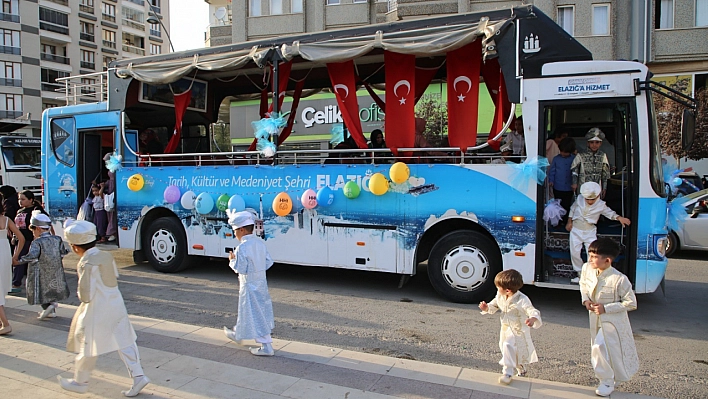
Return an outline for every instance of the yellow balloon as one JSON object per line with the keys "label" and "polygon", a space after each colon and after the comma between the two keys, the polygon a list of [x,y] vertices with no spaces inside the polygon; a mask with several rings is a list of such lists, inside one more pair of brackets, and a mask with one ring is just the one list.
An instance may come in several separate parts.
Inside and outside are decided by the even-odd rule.
{"label": "yellow balloon", "polygon": [[285,192],[281,192],[273,199],[272,207],[275,213],[279,216],[283,216],[287,215],[291,212],[293,204],[291,199],[289,195]]}
{"label": "yellow balloon", "polygon": [[385,194],[388,190],[388,182],[385,176],[381,173],[375,173],[370,179],[368,185],[370,191],[375,195],[381,195]]}
{"label": "yellow balloon", "polygon": [[128,187],[131,191],[138,191],[142,189],[144,185],[144,178],[139,174],[135,174],[131,176],[130,176],[127,183]]}
{"label": "yellow balloon", "polygon": [[389,172],[390,180],[397,184],[400,184],[406,181],[410,176],[410,172],[409,168],[405,163],[401,162],[395,162],[391,167]]}

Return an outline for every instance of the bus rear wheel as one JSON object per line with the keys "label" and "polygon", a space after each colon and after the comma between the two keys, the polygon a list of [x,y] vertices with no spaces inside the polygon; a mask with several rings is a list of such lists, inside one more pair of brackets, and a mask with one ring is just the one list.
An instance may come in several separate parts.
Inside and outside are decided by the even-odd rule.
{"label": "bus rear wheel", "polygon": [[187,254],[187,245],[184,230],[180,222],[175,218],[159,218],[148,225],[144,232],[142,246],[145,257],[152,265],[155,270],[166,273],[175,273],[181,271],[189,266],[189,257]]}
{"label": "bus rear wheel", "polygon": [[453,302],[462,303],[475,303],[486,299],[494,293],[494,278],[502,268],[501,256],[495,243],[489,238],[481,233],[469,230],[461,230],[452,232],[440,238],[432,248],[428,262],[428,275],[433,288],[443,297]]}

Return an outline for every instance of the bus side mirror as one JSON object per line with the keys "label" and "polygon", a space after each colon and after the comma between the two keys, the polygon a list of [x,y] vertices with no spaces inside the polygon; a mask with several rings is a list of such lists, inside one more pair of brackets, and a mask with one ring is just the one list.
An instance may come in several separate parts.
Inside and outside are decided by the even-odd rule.
{"label": "bus side mirror", "polygon": [[691,146],[694,140],[695,134],[695,113],[688,109],[684,109],[682,116],[681,125],[681,144],[684,151],[688,150]]}

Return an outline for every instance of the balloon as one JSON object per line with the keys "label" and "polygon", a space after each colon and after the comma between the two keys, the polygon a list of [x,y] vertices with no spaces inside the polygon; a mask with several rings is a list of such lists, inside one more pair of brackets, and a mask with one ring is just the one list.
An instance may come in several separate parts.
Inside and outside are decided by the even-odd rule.
{"label": "balloon", "polygon": [[202,193],[197,196],[195,201],[194,206],[197,212],[201,214],[207,214],[211,212],[214,207],[214,201],[209,193]]}
{"label": "balloon", "polygon": [[397,184],[400,184],[404,182],[409,178],[410,172],[409,168],[405,163],[401,162],[395,162],[391,167],[389,171],[389,176],[392,181]]}
{"label": "balloon", "polygon": [[130,176],[127,183],[128,187],[131,191],[138,191],[142,189],[144,185],[144,179],[142,175],[138,174],[133,174],[135,175]]}
{"label": "balloon", "polygon": [[193,191],[189,190],[182,195],[181,202],[181,206],[185,209],[190,210],[195,208],[195,201],[197,196],[196,195]]}
{"label": "balloon", "polygon": [[346,197],[350,199],[353,199],[358,197],[360,193],[360,188],[356,182],[357,181],[349,180],[345,185],[343,189],[343,192]]}
{"label": "balloon", "polygon": [[228,201],[227,207],[232,210],[235,211],[244,211],[245,209],[245,202],[242,197],[237,194],[234,194]]}
{"label": "balloon", "polygon": [[179,187],[174,185],[169,185],[165,190],[163,196],[166,202],[170,204],[174,204],[180,200],[181,195]]}
{"label": "balloon", "polygon": [[226,210],[228,206],[229,198],[228,194],[223,194],[217,198],[216,205],[217,209],[222,212]]}
{"label": "balloon", "polygon": [[308,189],[302,194],[301,198],[301,202],[304,208],[309,209],[311,209],[317,206],[317,194],[314,190],[310,189]]}
{"label": "balloon", "polygon": [[683,181],[682,180],[680,177],[674,177],[672,181],[673,186],[675,186],[677,187],[681,185]]}
{"label": "balloon", "polygon": [[369,190],[375,195],[381,195],[385,194],[388,190],[388,182],[385,176],[381,173],[375,173],[370,177],[368,184]]}
{"label": "balloon", "polygon": [[332,204],[334,200],[334,193],[329,187],[325,186],[318,190],[316,197],[317,204],[324,207],[328,206]]}
{"label": "balloon", "polygon": [[272,207],[275,213],[279,216],[284,216],[290,213],[292,209],[292,201],[289,195],[285,192],[281,192],[274,198],[273,202]]}

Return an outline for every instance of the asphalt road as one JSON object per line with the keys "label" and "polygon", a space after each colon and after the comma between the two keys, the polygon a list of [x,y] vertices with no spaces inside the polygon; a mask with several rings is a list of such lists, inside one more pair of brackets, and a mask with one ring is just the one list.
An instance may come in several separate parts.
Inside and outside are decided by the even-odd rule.
{"label": "asphalt road", "polygon": [[[438,297],[430,285],[424,268],[401,289],[397,288],[399,277],[389,274],[277,265],[267,273],[276,319],[273,337],[418,360],[468,367],[495,372],[500,371],[498,342],[499,326],[498,316],[482,316],[475,305],[452,304]],[[708,264],[705,253],[683,251],[670,260],[665,295],[660,291],[638,296],[638,310],[629,313],[641,362],[639,371],[630,382],[621,384],[617,390],[669,398],[708,398]],[[130,251],[117,249],[114,253],[121,269],[120,286],[130,314],[211,327],[232,326],[236,321],[238,280],[225,261],[204,260],[194,267],[178,274],[157,273],[147,264],[134,265]],[[579,292],[526,287],[522,289],[542,313],[544,327],[531,333],[540,359],[529,368],[529,375],[537,378],[591,386],[596,385],[590,362],[588,316],[580,303]],[[64,259],[71,288],[76,286],[75,268],[77,257],[73,254]],[[69,302],[79,304],[74,294]]]}

